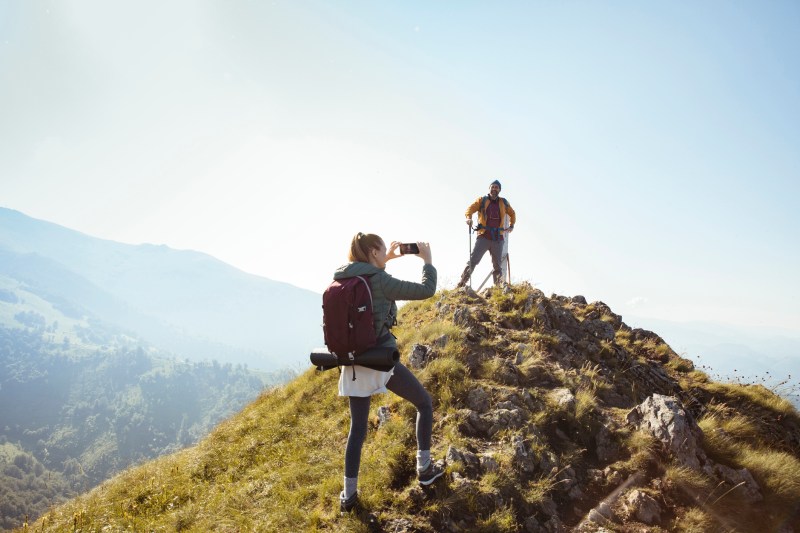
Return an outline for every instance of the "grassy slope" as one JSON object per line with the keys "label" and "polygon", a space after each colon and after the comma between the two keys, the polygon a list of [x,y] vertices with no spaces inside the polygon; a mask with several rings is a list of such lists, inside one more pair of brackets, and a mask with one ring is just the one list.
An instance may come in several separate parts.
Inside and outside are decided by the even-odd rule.
{"label": "grassy slope", "polygon": [[[251,399],[267,384],[280,382],[281,376],[260,374],[219,364],[180,362],[153,347],[141,347],[143,343],[114,328],[46,300],[18,282],[0,274],[0,358],[5,364],[0,375],[0,416],[5,427],[0,433],[0,442],[8,440],[20,448],[13,456],[0,453],[0,529],[20,525],[26,515],[39,516],[55,501],[61,501],[119,470],[140,460],[171,451],[206,434],[213,423]],[[41,474],[23,464],[22,473],[11,466],[18,455],[36,454],[48,470]],[[26,316],[36,319],[25,328]],[[75,464],[80,472],[66,474]],[[190,393],[179,389],[192,386]]]}
{"label": "grassy slope", "polygon": [[[435,359],[418,374],[435,399],[434,455],[441,458],[449,445],[495,459],[498,469],[474,474],[458,463],[450,465],[448,480],[424,491],[416,487],[413,465],[413,408],[390,394],[374,398],[373,407],[386,404],[394,415],[387,425],[372,424],[362,459],[360,487],[365,504],[383,522],[406,518],[417,531],[436,531],[467,516],[471,531],[520,531],[529,515],[544,521],[549,503],[557,504],[562,519],[569,526],[615,488],[617,481],[587,482],[589,469],[609,467],[623,478],[640,471],[655,482],[644,487],[667,504],[660,531],[773,531],[782,523],[800,527],[795,505],[800,499],[800,460],[797,439],[800,417],[789,404],[762,388],[712,383],[664,345],[651,340],[637,341],[622,327],[613,342],[600,343],[575,357],[560,348],[556,332],[540,328],[536,309],[522,309],[534,290],[524,285],[505,295],[495,292],[486,305],[457,291],[404,307],[398,332],[403,355],[414,342],[432,344],[444,335],[447,339]],[[264,394],[196,446],[127,471],[85,495],[53,510],[31,527],[35,531],[61,531],[75,527],[83,531],[211,531],[367,531],[357,517],[339,517],[337,497],[341,484],[343,454],[349,420],[346,400],[336,396],[337,371],[320,373],[310,370],[286,386]],[[734,490],[722,489],[711,479],[663,460],[655,451],[653,441],[623,425],[626,411],[651,393],[631,376],[639,370],[661,368],[679,385],[684,402],[691,400],[707,436],[704,445],[709,456],[736,468],[748,468],[761,486],[765,502],[746,506]],[[488,437],[469,437],[463,432],[466,393],[477,387],[490,391],[493,405],[527,392],[526,422]],[[511,439],[523,436],[535,456],[556,456],[560,472],[522,472]],[[484,335],[467,334],[442,307],[472,307],[487,313]],[[617,458],[603,462],[593,455],[594,438],[601,425],[610,428],[619,450]],[[580,320],[595,309],[535,295],[545,308],[567,311]],[[575,503],[562,492],[564,471],[572,469],[586,496]],[[563,386],[575,392],[576,405],[571,411],[554,403],[549,390]],[[524,356],[521,365],[510,364],[519,351]],[[618,531],[635,530],[622,522]]]}

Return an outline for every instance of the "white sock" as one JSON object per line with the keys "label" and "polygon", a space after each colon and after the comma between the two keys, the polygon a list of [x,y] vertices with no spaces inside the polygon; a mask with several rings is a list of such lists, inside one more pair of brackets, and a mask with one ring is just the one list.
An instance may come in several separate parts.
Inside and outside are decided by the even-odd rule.
{"label": "white sock", "polygon": [[357,486],[358,478],[352,478],[344,477],[344,498],[348,499],[357,492]]}
{"label": "white sock", "polygon": [[430,450],[418,450],[416,455],[417,461],[417,471],[423,471],[428,467],[430,463]]}

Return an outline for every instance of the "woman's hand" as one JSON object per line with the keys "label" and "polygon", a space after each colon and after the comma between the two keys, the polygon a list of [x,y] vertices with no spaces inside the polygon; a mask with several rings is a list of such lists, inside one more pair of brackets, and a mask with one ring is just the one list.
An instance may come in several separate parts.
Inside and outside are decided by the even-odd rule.
{"label": "woman's hand", "polygon": [[397,241],[392,241],[387,251],[386,260],[387,261],[400,257],[402,257],[398,250],[401,243]]}
{"label": "woman's hand", "polygon": [[432,264],[432,254],[430,244],[427,242],[416,242],[419,249],[419,253],[418,256],[424,260],[425,264]]}

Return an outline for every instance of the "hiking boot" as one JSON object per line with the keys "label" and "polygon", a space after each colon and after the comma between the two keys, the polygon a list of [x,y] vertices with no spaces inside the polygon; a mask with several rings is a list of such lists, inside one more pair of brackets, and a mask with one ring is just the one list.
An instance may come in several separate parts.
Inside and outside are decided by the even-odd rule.
{"label": "hiking boot", "polygon": [[354,509],[359,506],[358,493],[359,492],[355,492],[350,498],[345,499],[344,492],[340,492],[340,514],[344,515],[350,512]]}
{"label": "hiking boot", "polygon": [[471,271],[469,266],[467,266],[463,272],[461,278],[459,282],[456,286],[456,288],[460,288],[464,286],[470,281],[470,277]]}
{"label": "hiking boot", "polygon": [[420,485],[427,486],[432,484],[433,482],[444,474],[444,470],[441,466],[431,461],[425,470],[418,472],[418,480]]}

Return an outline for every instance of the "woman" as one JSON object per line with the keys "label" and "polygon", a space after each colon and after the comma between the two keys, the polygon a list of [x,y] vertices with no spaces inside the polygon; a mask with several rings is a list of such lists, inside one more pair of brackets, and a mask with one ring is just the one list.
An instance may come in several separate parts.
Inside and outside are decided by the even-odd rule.
{"label": "woman", "polygon": [[[433,463],[430,454],[433,412],[430,396],[414,375],[399,361],[392,370],[385,372],[356,365],[354,369],[357,380],[350,379],[350,372],[342,372],[339,381],[339,396],[349,396],[351,422],[345,456],[344,489],[340,495],[340,509],[342,513],[351,511],[358,503],[357,482],[362,448],[367,431],[371,395],[391,391],[412,403],[418,411],[416,423],[418,480],[421,485],[430,485],[444,473],[441,467]],[[389,331],[396,321],[397,308],[395,300],[421,300],[433,296],[436,290],[437,272],[432,263],[430,245],[425,242],[418,242],[419,256],[424,262],[422,279],[421,283],[398,280],[385,272],[386,263],[401,256],[398,250],[400,243],[392,242],[388,250],[380,237],[373,234],[358,233],[352,240],[349,255],[349,263],[336,271],[333,278],[338,280],[358,276],[369,276],[373,302],[374,326],[379,345],[396,347],[396,339]]]}

